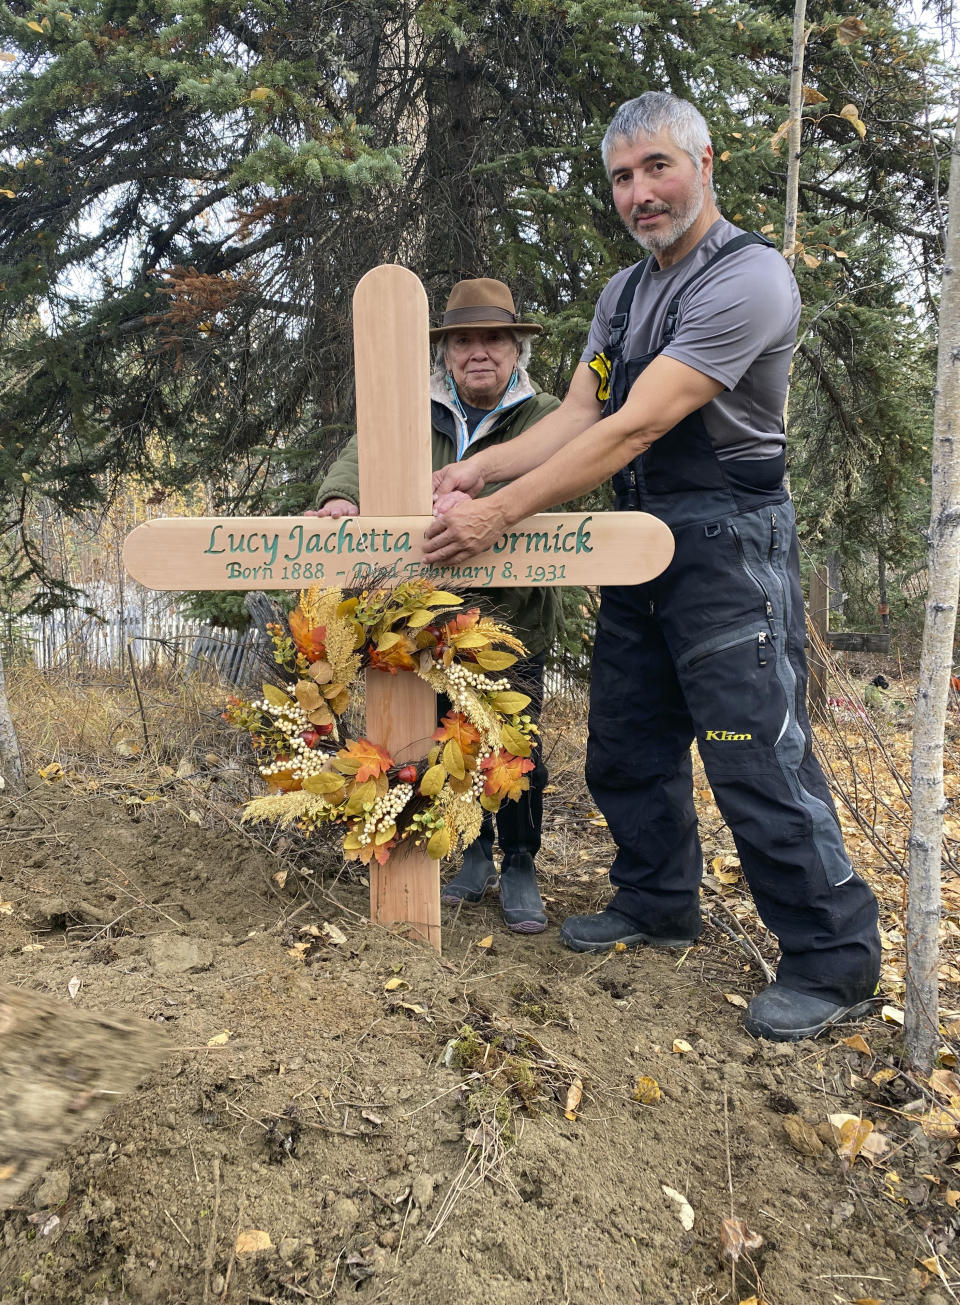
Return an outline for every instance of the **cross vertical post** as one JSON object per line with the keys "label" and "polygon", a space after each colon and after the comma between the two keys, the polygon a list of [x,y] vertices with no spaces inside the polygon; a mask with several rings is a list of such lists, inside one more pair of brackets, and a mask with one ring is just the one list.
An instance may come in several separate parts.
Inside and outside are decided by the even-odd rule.
{"label": "cross vertical post", "polygon": [[[428,379],[430,369],[428,304],[425,291],[413,272],[396,265],[383,265],[368,272],[357,285],[353,299],[359,493],[363,516],[415,515],[429,518],[432,511],[431,421]],[[372,920],[385,924],[403,923],[440,951],[440,865],[419,848],[395,852],[385,867],[371,859],[369,870]],[[430,688],[415,675],[392,675],[372,669],[366,675],[366,735],[383,745],[396,762],[422,757],[436,727],[436,697]]]}

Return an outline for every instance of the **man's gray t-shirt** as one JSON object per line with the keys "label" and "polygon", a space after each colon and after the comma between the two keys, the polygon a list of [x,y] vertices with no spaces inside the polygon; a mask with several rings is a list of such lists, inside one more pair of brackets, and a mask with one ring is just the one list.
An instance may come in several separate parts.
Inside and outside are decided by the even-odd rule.
{"label": "man's gray t-shirt", "polygon": [[[674,338],[661,352],[720,382],[725,390],[700,411],[719,459],[767,459],[783,455],[782,415],[800,311],[799,291],[790,268],[776,249],[753,243],[720,260],[681,296]],[[667,309],[675,293],[725,244],[742,231],[723,218],[717,220],[698,245],[677,263],[661,271],[651,257],[634,296],[622,350],[624,361],[655,351],[661,342]],[[628,268],[612,277],[599,298],[582,360],[599,373],[598,397],[604,398],[603,359],[609,340],[609,318],[616,312],[620,293],[633,268]]]}

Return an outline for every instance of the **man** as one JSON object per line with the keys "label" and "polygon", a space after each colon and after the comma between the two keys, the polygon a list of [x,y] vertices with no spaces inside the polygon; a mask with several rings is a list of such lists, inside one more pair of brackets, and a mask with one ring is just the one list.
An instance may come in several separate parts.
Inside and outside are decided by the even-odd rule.
{"label": "man", "polygon": [[[588,491],[612,475],[619,509],[640,508],[662,518],[675,532],[675,557],[662,576],[648,584],[604,590],[592,668],[587,780],[618,847],[610,878],[617,891],[606,911],[567,919],[560,935],[575,950],[600,950],[615,945],[689,946],[700,933],[699,894],[702,860],[692,796],[690,744],[695,736],[719,808],[731,829],[759,912],[782,946],[777,981],[750,1001],[745,1025],[752,1034],[785,1041],[815,1035],[833,1023],[867,1012],[878,977],[880,952],[875,898],[850,866],[823,774],[813,758],[805,700],[804,618],[793,510],[785,489],[782,412],[799,311],[797,286],[783,258],[762,238],[741,233],[720,215],[712,191],[712,150],[705,121],[690,103],[652,91],[620,107],[605,136],[603,150],[616,208],[631,234],[653,256],[614,277],[600,297],[585,351],[560,409],[524,438],[435,475],[436,518],[428,530],[430,560],[448,563],[478,552],[517,520]],[[464,492],[474,496],[490,480],[510,482],[478,505],[458,502]]]}
{"label": "man", "polygon": [[[471,460],[480,450],[508,442],[560,406],[557,399],[538,390],[526,372],[532,336],[542,331],[539,325],[518,321],[510,289],[501,281],[480,278],[460,281],[450,294],[442,324],[429,333],[437,347],[431,380],[432,458],[435,469],[451,461]],[[505,802],[495,818],[503,860],[499,881],[493,859],[494,823],[487,812],[479,837],[466,851],[458,875],[442,889],[441,900],[449,905],[476,904],[499,883],[503,919],[510,930],[520,933],[538,933],[546,928],[546,917],[536,878],[535,859],[541,843],[542,800],[547,774],[538,746],[534,751],[529,790],[517,801]],[[544,659],[555,632],[559,611],[559,594],[553,589],[515,588],[484,591],[485,600],[497,604],[499,614],[525,643],[529,655],[515,665],[513,679],[531,698],[530,713],[538,717],[542,703]],[[318,510],[306,515],[338,517],[357,514],[359,477],[355,437],[330,469],[317,494]]]}

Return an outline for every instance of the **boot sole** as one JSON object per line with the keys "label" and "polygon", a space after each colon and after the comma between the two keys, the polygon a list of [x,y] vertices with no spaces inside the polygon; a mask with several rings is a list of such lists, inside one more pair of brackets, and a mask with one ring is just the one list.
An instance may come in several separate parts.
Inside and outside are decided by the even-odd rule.
{"label": "boot sole", "polygon": [[696,945],[698,939],[667,939],[639,933],[629,935],[608,941],[598,942],[576,939],[561,928],[560,939],[567,947],[579,952],[593,952],[606,951],[621,943],[628,948],[644,945],[665,949],[684,949]]}
{"label": "boot sole", "polygon": [[831,1019],[799,1029],[777,1029],[765,1021],[753,1019],[748,1014],[744,1019],[744,1028],[751,1036],[764,1038],[771,1041],[790,1042],[813,1038],[829,1029],[869,1014],[875,1009],[877,999],[873,998],[844,1009]]}
{"label": "boot sole", "polygon": [[442,890],[440,899],[441,904],[449,906],[470,905],[479,905],[492,889],[497,888],[498,880],[491,880],[479,894],[474,893],[459,895],[444,894]]}

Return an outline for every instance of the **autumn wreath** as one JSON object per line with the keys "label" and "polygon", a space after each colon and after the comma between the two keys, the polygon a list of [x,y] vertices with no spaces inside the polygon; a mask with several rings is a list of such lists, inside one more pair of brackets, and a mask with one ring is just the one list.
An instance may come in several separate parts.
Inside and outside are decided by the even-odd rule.
{"label": "autumn wreath", "polygon": [[[528,786],[535,723],[523,712],[531,700],[499,675],[526,652],[521,640],[477,608],[461,611],[463,599],[420,579],[392,588],[375,588],[352,594],[316,587],[301,593],[297,607],[282,621],[269,625],[275,683],[264,683],[261,700],[228,699],[225,718],[252,736],[259,773],[276,792],[247,803],[243,820],[295,823],[307,832],[326,824],[342,829],[345,857],[384,864],[395,849],[405,844],[425,845],[429,856],[439,858],[477,838],[484,810],[496,811],[505,799],[516,799]],[[399,764],[375,741],[342,737],[341,724],[365,667],[391,674],[414,673],[452,704],[432,738],[429,753],[418,761]]]}

